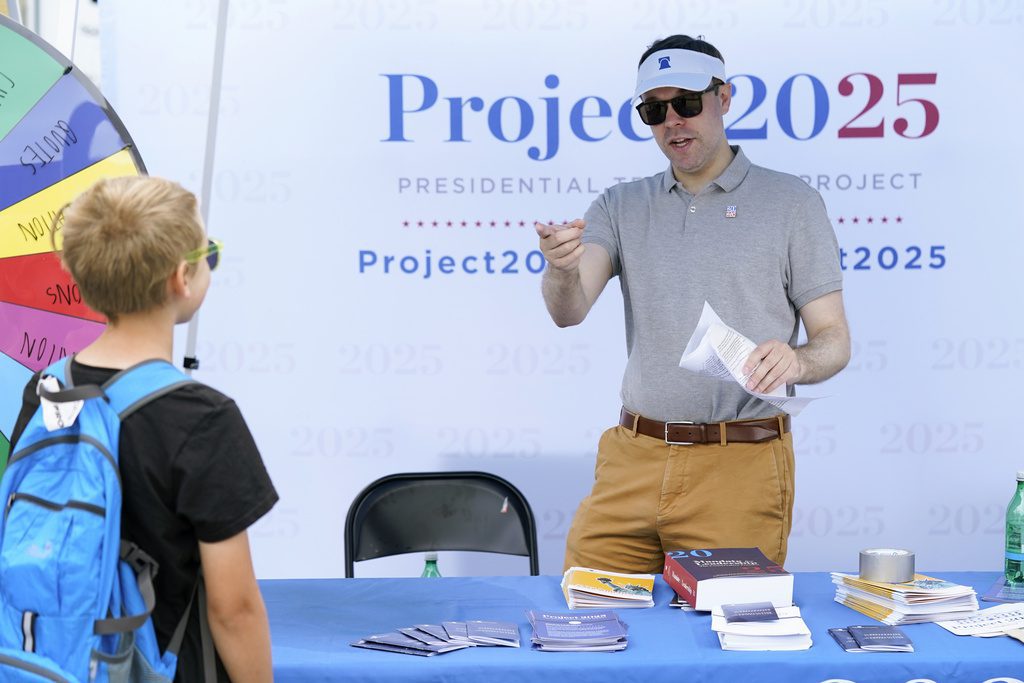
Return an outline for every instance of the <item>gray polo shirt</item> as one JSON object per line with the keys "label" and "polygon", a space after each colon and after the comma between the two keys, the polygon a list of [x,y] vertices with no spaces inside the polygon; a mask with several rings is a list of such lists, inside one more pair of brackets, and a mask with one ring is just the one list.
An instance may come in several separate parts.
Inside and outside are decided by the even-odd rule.
{"label": "gray polo shirt", "polygon": [[757,343],[775,338],[796,345],[799,326],[798,310],[810,301],[842,288],[837,240],[820,195],[799,178],[753,165],[738,146],[734,146],[735,158],[721,175],[697,195],[691,195],[673,176],[672,170],[606,189],[587,210],[583,242],[598,244],[607,250],[623,292],[628,359],[621,389],[622,405],[651,419],[712,422],[761,417],[778,413],[778,409],[744,392],[738,385],[695,375],[678,367],[678,361],[700,317],[704,300],[708,301],[724,322]]}

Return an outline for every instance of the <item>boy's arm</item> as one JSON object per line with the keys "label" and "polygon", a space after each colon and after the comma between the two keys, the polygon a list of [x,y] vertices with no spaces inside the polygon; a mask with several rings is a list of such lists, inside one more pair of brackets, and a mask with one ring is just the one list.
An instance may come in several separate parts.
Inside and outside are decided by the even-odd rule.
{"label": "boy's arm", "polygon": [[273,680],[269,626],[266,611],[253,570],[247,532],[243,532],[218,543],[199,543],[200,557],[206,584],[207,610],[212,636],[218,653],[232,681],[236,683],[269,682]]}

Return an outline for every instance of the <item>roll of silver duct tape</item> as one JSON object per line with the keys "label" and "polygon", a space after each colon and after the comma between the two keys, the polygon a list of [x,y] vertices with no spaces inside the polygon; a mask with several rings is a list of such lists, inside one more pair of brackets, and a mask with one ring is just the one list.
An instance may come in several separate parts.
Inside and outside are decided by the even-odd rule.
{"label": "roll of silver duct tape", "polygon": [[889,583],[904,583],[913,580],[915,572],[915,558],[914,553],[901,549],[877,548],[860,551],[859,574],[860,578],[865,580]]}

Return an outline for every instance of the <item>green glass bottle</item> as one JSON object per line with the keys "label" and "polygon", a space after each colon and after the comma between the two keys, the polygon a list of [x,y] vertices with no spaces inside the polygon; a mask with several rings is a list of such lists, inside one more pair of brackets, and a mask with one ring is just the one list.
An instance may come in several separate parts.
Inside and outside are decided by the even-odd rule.
{"label": "green glass bottle", "polygon": [[425,553],[425,565],[421,577],[441,577],[437,564],[437,553],[435,552]]}
{"label": "green glass bottle", "polygon": [[1007,584],[1018,585],[1024,585],[1024,470],[1017,472],[1017,483],[1016,490],[1007,508],[1005,527],[1005,579]]}

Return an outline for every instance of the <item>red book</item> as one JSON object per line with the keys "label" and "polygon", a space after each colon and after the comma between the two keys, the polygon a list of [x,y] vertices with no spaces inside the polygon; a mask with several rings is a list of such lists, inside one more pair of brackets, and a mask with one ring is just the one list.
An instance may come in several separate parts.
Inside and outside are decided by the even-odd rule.
{"label": "red book", "polygon": [[722,548],[715,549],[681,550],[666,552],[663,578],[675,590],[679,597],[697,610],[711,611],[725,604],[738,604],[760,602],[770,602],[776,607],[792,606],[793,576],[768,558],[757,548]]}

